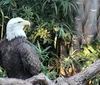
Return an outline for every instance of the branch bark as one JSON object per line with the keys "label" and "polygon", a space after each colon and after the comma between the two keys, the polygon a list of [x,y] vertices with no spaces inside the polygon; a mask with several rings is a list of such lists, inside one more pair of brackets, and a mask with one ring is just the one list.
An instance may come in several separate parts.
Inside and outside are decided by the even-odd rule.
{"label": "branch bark", "polygon": [[45,85],[86,85],[87,81],[92,77],[98,73],[100,73],[100,60],[98,60],[89,67],[83,71],[73,76],[68,78],[60,77],[53,81],[49,79],[42,73],[41,73],[38,75],[32,77],[28,79],[24,80],[11,78],[0,78],[0,85],[36,85],[40,82],[44,83],[42,84]]}

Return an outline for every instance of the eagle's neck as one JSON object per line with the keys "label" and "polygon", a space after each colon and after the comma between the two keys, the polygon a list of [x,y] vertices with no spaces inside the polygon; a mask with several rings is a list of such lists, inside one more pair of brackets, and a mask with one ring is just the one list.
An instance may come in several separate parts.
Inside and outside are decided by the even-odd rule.
{"label": "eagle's neck", "polygon": [[6,34],[6,39],[11,40],[17,37],[21,37],[22,35],[22,37],[26,37],[26,35],[24,31],[23,30],[23,29],[14,28],[14,30],[10,29],[7,29]]}

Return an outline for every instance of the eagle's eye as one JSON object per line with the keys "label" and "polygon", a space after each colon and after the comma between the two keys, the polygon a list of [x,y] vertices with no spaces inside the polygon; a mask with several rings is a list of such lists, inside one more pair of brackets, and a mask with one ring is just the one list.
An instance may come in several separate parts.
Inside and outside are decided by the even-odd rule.
{"label": "eagle's eye", "polygon": [[18,21],[18,23],[21,23],[23,21]]}

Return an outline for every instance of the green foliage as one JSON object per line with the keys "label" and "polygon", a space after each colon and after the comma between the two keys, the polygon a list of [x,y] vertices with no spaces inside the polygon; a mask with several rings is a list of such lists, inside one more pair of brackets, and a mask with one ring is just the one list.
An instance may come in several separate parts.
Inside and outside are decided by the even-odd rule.
{"label": "green foliage", "polygon": [[19,10],[22,10],[23,13],[20,13],[20,16],[23,17],[28,20],[34,19],[33,15],[35,14],[32,12],[32,8],[28,6],[21,6],[23,7]]}
{"label": "green foliage", "polygon": [[77,9],[77,5],[75,4],[75,0],[41,0],[37,1],[33,0],[22,0],[20,3],[20,0],[2,0],[1,2],[0,0],[0,5],[6,14],[9,18],[13,17],[20,16],[26,19],[31,20],[33,21],[31,22],[34,22],[39,25],[42,22],[40,21],[44,21],[45,23],[45,21],[50,22],[52,21],[59,24],[61,23],[65,23],[66,21],[66,25],[70,25],[70,27],[72,27],[74,22],[74,16],[73,18],[74,13]]}
{"label": "green foliage", "polygon": [[[80,49],[82,50],[78,52],[71,50],[69,55],[66,59],[66,56],[62,62],[61,61],[61,66],[69,73],[65,75],[67,76],[71,76],[75,73],[77,73],[81,71],[82,70],[83,70],[89,66],[97,60],[100,59],[100,42],[99,41],[95,41],[90,45],[85,45]],[[91,83],[88,85],[99,85],[100,77],[100,73],[99,73],[92,78],[91,79],[89,83]]]}
{"label": "green foliage", "polygon": [[41,65],[42,71],[49,79],[53,80],[57,78],[57,72],[53,71],[50,72],[49,70],[55,68],[53,67],[52,67],[48,66],[50,67],[44,66],[42,63]]}
{"label": "green foliage", "polygon": [[4,33],[3,35],[4,29],[4,21],[7,17],[8,19],[8,17],[4,15],[3,11],[0,7],[1,18],[1,22],[0,26],[1,28],[0,32],[1,36],[0,34],[0,40],[4,38],[3,37]]}
{"label": "green foliage", "polygon": [[91,83],[94,85],[100,85],[100,73],[96,75],[92,78],[91,79]]}
{"label": "green foliage", "polygon": [[[86,45],[84,46],[82,50],[84,50],[82,52],[78,53],[78,60],[80,64],[82,69],[84,69],[89,66],[97,60],[100,59],[100,41],[95,41],[92,43],[93,44],[88,46]],[[100,73],[99,73],[92,78],[91,79],[91,84],[89,85],[93,84],[91,85],[99,85],[100,79]]]}
{"label": "green foliage", "polygon": [[7,77],[6,73],[3,68],[0,67],[0,77]]}
{"label": "green foliage", "polygon": [[[5,24],[8,19],[7,20],[7,16],[9,19],[13,17],[21,17],[28,20],[32,23],[32,25],[30,29],[25,28],[25,31],[29,40],[35,43],[36,45],[35,47],[40,56],[41,61],[42,61],[41,65],[42,71],[43,72],[52,80],[59,76],[62,76],[59,74],[66,72],[68,76],[74,75],[74,74],[77,70],[78,69],[82,70],[91,64],[96,60],[100,58],[100,42],[95,42],[91,45],[87,46],[87,45],[82,48],[80,52],[73,51],[73,50],[68,43],[71,43],[72,41],[72,36],[74,32],[75,24],[75,14],[77,11],[77,6],[76,1],[78,0],[20,0],[1,0],[0,3],[0,10],[1,14],[0,23],[0,39],[2,39],[5,31]],[[69,47],[65,49],[70,50],[68,56],[58,55],[58,54],[60,51],[59,47],[62,42],[67,43]],[[93,83],[94,85],[98,85],[99,78],[98,75],[93,78]],[[1,76],[6,73],[1,72],[0,75]],[[64,58],[60,58],[60,56],[62,57]],[[62,68],[63,66],[64,70]]]}
{"label": "green foliage", "polygon": [[46,47],[48,48],[42,49],[39,42],[37,40],[37,46],[35,46],[35,48],[40,56],[40,58],[43,64],[44,63],[47,61],[48,61],[49,57],[48,54],[50,53],[46,52],[50,49],[50,46]]}
{"label": "green foliage", "polygon": [[42,27],[38,28],[36,32],[30,37],[28,38],[36,40],[37,38],[41,41],[43,41],[43,44],[47,43],[51,43],[52,42],[51,37],[50,31],[47,30],[47,28],[43,28]]}

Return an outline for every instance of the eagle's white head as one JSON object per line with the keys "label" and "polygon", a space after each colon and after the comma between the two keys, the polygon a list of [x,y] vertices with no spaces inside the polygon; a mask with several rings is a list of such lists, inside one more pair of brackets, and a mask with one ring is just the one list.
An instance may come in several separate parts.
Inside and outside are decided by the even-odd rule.
{"label": "eagle's white head", "polygon": [[13,18],[8,21],[6,29],[6,39],[11,40],[15,38],[16,37],[22,36],[26,37],[26,35],[23,29],[26,25],[29,25],[30,27],[30,22],[19,17],[15,17],[17,18]]}

